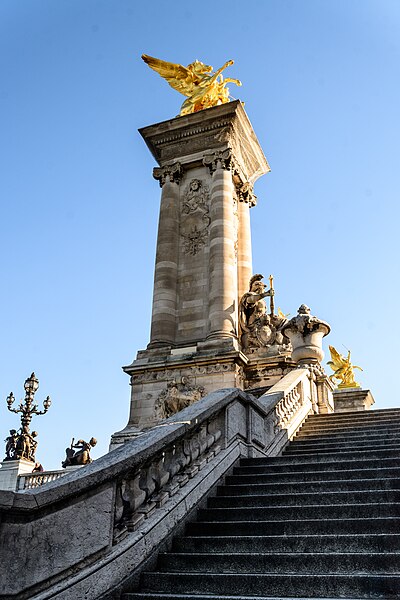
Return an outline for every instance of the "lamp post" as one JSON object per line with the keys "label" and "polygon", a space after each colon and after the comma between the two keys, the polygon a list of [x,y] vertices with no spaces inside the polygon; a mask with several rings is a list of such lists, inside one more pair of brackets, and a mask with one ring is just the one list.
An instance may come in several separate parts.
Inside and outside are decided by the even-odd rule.
{"label": "lamp post", "polygon": [[25,460],[35,461],[35,452],[37,444],[35,438],[37,434],[34,432],[30,433],[30,425],[33,415],[43,415],[48,411],[51,405],[51,400],[48,395],[43,402],[43,406],[44,410],[38,410],[38,406],[34,401],[34,397],[39,387],[39,381],[33,372],[30,377],[24,382],[25,397],[18,407],[14,408],[15,397],[11,391],[6,400],[9,411],[17,414],[21,413],[21,428],[19,434],[10,432],[10,437],[6,439],[7,444],[6,449],[6,460],[27,459]]}

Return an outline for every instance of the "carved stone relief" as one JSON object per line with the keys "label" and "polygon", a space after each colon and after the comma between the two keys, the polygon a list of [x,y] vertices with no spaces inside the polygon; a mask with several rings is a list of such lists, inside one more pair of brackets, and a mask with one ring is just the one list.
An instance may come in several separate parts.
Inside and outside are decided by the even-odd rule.
{"label": "carved stone relief", "polygon": [[192,386],[186,377],[182,377],[180,382],[175,381],[175,380],[168,382],[166,389],[160,394],[155,405],[155,410],[157,418],[161,419],[165,419],[189,406],[206,395],[205,387],[199,386]]}
{"label": "carved stone relief", "polygon": [[174,369],[147,370],[140,373],[134,374],[131,377],[131,385],[159,381],[175,381],[177,377],[183,377],[187,378],[204,375],[234,371],[236,370],[237,364],[233,363],[220,363],[205,365],[190,366],[184,369]]}
{"label": "carved stone relief", "polygon": [[210,221],[209,212],[209,192],[208,187],[204,185],[202,181],[198,179],[193,179],[190,183],[183,196],[181,208],[181,236],[183,239],[183,250],[185,254],[195,255],[206,245],[208,237]]}

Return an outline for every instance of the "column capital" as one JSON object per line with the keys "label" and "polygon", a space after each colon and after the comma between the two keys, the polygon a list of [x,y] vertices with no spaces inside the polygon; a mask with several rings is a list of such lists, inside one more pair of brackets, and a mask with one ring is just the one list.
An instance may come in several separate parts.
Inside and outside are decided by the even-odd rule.
{"label": "column capital", "polygon": [[182,168],[181,163],[177,162],[170,165],[167,165],[163,167],[157,167],[153,169],[153,177],[158,180],[161,188],[167,182],[173,182],[179,184],[182,176]]}
{"label": "column capital", "polygon": [[243,183],[241,181],[236,187],[238,198],[240,202],[248,203],[250,207],[256,206],[257,202],[257,198],[254,193],[252,185],[248,182]]}
{"label": "column capital", "polygon": [[214,173],[217,169],[230,170],[234,171],[234,163],[231,149],[229,148],[223,151],[213,152],[215,153],[205,155],[203,159],[203,165],[209,168],[211,173]]}

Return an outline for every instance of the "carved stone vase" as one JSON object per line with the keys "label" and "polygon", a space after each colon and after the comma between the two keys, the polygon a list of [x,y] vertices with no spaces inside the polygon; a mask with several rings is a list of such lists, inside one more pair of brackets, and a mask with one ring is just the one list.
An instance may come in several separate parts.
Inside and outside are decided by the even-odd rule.
{"label": "carved stone vase", "polygon": [[301,305],[298,311],[298,315],[290,320],[283,326],[282,331],[283,335],[289,339],[293,348],[292,353],[292,359],[301,365],[303,364],[318,363],[322,361],[324,357],[324,353],[322,349],[322,338],[330,333],[330,326],[325,322],[310,314],[310,309],[305,305]]}

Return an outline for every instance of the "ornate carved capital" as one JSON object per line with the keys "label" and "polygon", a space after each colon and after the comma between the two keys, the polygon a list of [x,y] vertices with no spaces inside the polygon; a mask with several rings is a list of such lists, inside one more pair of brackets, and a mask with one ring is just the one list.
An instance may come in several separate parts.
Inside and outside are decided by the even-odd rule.
{"label": "ornate carved capital", "polygon": [[208,167],[211,173],[218,169],[230,170],[234,170],[234,165],[231,148],[229,148],[224,151],[220,151],[204,156],[203,161],[204,166]]}
{"label": "ornate carved capital", "polygon": [[153,169],[153,177],[158,180],[161,188],[167,182],[173,182],[179,184],[180,180],[182,176],[182,168],[181,163],[177,162],[170,165],[163,167],[157,167]]}
{"label": "ornate carved capital", "polygon": [[240,184],[237,188],[238,201],[248,203],[250,207],[256,206],[257,202],[257,198],[253,191],[253,186],[249,182],[245,182],[247,183]]}

